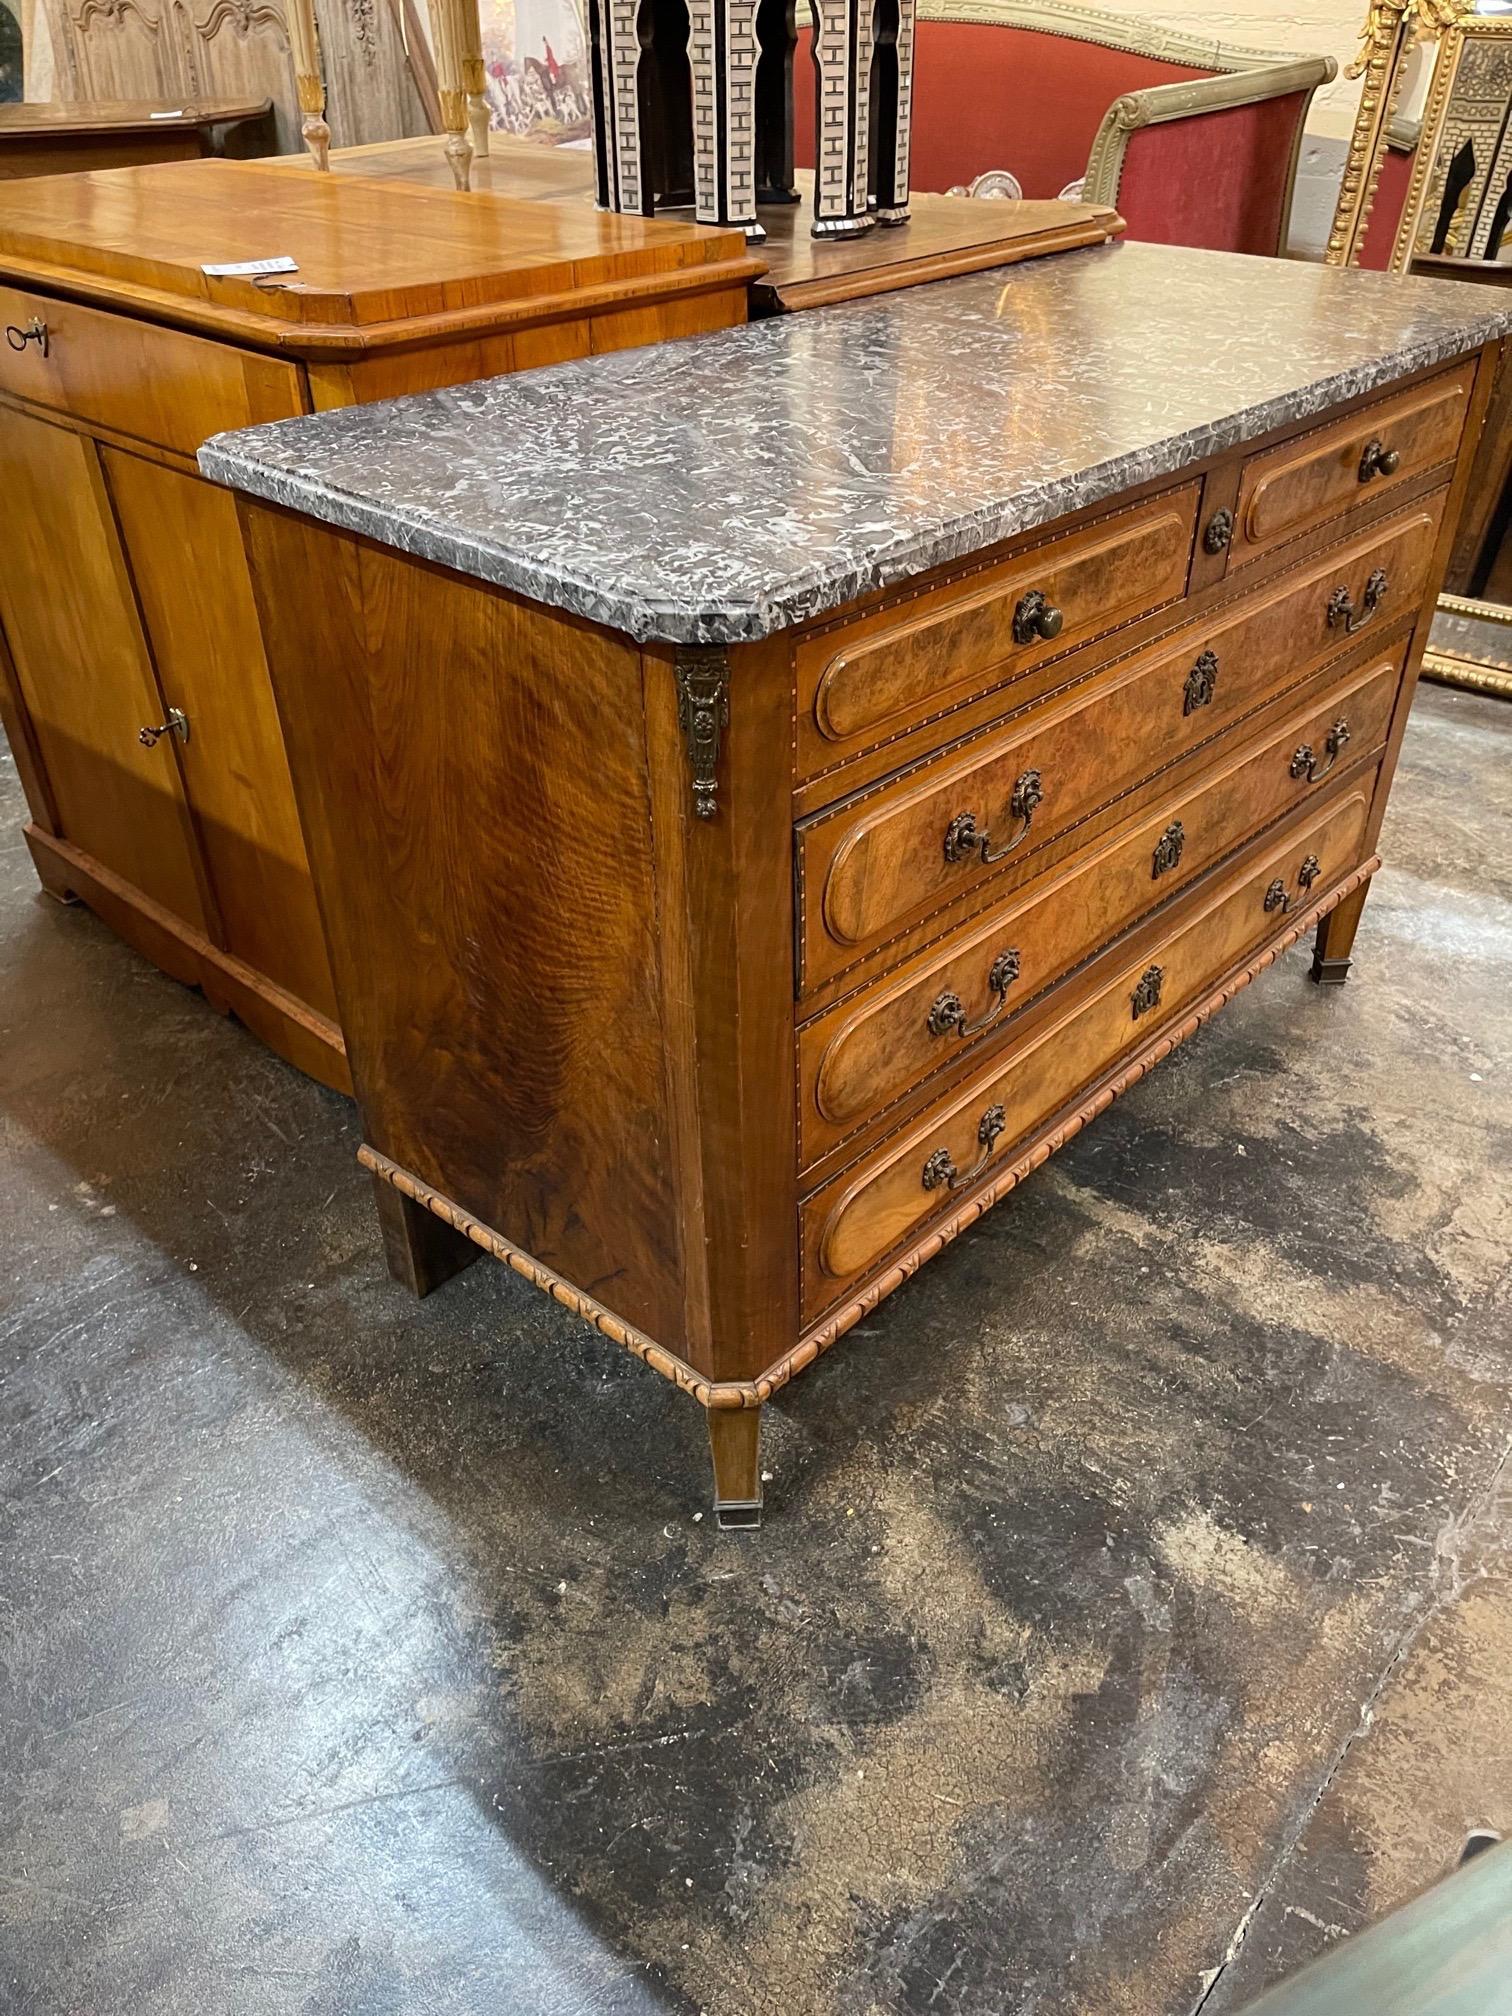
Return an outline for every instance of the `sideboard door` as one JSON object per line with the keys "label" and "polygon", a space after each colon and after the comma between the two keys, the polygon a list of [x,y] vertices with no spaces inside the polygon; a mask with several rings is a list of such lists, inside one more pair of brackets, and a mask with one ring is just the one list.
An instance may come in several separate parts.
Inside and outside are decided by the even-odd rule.
{"label": "sideboard door", "polygon": [[3,618],[20,689],[67,840],[198,931],[207,929],[192,830],[172,733],[146,748],[139,737],[166,720],[93,441],[9,408],[0,431],[0,552],[4,552]]}
{"label": "sideboard door", "polygon": [[180,757],[227,949],[328,1018],[335,1018],[334,992],[232,494],[119,448],[105,448],[105,467],[163,692],[189,718],[191,733]]}

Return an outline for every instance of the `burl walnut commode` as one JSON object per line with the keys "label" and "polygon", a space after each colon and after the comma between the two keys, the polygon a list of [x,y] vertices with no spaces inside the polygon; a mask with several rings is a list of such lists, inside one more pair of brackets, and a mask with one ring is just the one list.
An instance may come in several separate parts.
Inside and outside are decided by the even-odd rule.
{"label": "burl walnut commode", "polygon": [[1346,974],[1425,636],[1508,313],[1503,296],[1369,274],[1125,243],[660,347],[217,437],[200,454],[204,473],[236,489],[393,1271],[421,1293],[486,1249],[623,1344],[707,1408],[721,1521],[757,1522],[761,1405],[1304,934],[1316,930],[1315,979]]}

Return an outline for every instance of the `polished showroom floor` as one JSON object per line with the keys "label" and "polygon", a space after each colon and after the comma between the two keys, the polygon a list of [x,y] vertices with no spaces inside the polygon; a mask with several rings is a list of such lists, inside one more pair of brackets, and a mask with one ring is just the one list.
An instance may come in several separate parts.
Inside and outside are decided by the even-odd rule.
{"label": "polished showroom floor", "polygon": [[498,1265],[484,1264],[415,1305],[384,1274],[351,1111],[119,945],[89,913],[40,899],[21,840],[14,771],[0,755],[0,2009],[8,2016],[689,2016],[1232,2015],[1261,1985],[1438,1874],[1474,1823],[1512,1828],[1512,1325],[1512,703],[1423,689],[1347,987],[1317,991],[1299,947],[769,1408],[768,1524],[755,1536],[713,1530],[698,1410]]}

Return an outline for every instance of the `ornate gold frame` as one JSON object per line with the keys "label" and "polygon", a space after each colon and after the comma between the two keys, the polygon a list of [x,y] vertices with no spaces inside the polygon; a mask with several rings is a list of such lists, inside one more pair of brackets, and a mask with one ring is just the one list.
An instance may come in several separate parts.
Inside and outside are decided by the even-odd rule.
{"label": "ornate gold frame", "polygon": [[[1406,58],[1419,43],[1439,43],[1407,192],[1388,264],[1390,272],[1409,272],[1427,194],[1442,139],[1457,74],[1467,41],[1482,38],[1512,39],[1512,17],[1482,17],[1472,13],[1473,0],[1371,0],[1358,56],[1345,74],[1364,78],[1325,262],[1344,266],[1358,263],[1403,83]],[[1425,678],[1512,699],[1512,670],[1429,643],[1422,667]],[[1444,594],[1438,608],[1512,631],[1512,611],[1496,604]]]}
{"label": "ornate gold frame", "polygon": [[1399,273],[1409,271],[1431,175],[1436,162],[1457,75],[1467,44],[1476,40],[1512,42],[1512,17],[1470,17],[1463,12],[1464,0],[1438,0],[1441,6],[1456,8],[1456,18],[1442,25],[1439,48],[1408,189],[1388,268]]}
{"label": "ornate gold frame", "polygon": [[1438,607],[1441,612],[1495,625],[1507,633],[1507,664],[1503,666],[1447,648],[1435,647],[1432,638],[1422,660],[1422,673],[1425,678],[1512,700],[1512,610],[1504,605],[1446,594],[1440,597]]}

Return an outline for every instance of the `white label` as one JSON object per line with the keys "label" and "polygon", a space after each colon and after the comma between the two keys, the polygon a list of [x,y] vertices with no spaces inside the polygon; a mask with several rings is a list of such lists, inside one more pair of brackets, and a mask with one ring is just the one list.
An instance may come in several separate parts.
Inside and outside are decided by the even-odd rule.
{"label": "white label", "polygon": [[154,110],[149,114],[149,118],[154,121],[179,119],[185,116],[183,108],[166,110]]}
{"label": "white label", "polygon": [[202,273],[211,277],[245,277],[294,272],[298,270],[296,261],[288,254],[273,257],[236,262],[201,264]]}

